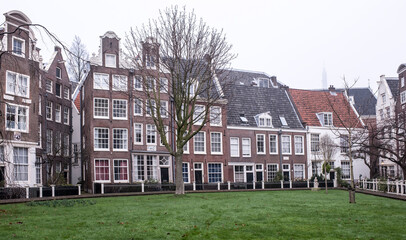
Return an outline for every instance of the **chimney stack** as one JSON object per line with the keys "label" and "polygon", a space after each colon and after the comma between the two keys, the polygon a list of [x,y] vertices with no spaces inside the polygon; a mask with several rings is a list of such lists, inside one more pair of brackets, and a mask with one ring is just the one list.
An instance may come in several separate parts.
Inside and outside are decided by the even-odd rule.
{"label": "chimney stack", "polygon": [[332,85],[330,85],[328,89],[330,92],[335,92],[335,87]]}
{"label": "chimney stack", "polygon": [[277,81],[277,77],[275,76],[271,76],[271,81],[273,86],[276,87],[278,86]]}

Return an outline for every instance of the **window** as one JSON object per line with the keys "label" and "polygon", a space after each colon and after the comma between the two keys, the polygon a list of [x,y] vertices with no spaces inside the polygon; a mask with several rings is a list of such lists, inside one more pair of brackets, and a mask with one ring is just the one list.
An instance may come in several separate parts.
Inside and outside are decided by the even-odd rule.
{"label": "window", "polygon": [[42,97],[43,96],[39,95],[39,97],[38,101],[39,99],[38,104],[38,113],[41,117],[42,113]]}
{"label": "window", "polygon": [[52,155],[53,153],[53,131],[49,129],[47,129],[46,132],[46,150],[47,154]]}
{"label": "window", "polygon": [[61,73],[61,68],[57,67],[56,68],[56,78],[61,79],[62,71]]}
{"label": "window", "polygon": [[319,134],[311,134],[311,151],[313,154],[319,152],[320,148],[319,150]]}
{"label": "window", "polygon": [[107,159],[95,159],[95,181],[102,182],[109,182],[110,180],[110,169],[109,160]]}
{"label": "window", "polygon": [[113,99],[113,119],[127,119],[127,100],[125,100]]}
{"label": "window", "polygon": [[55,107],[55,121],[60,123],[61,121],[61,106],[60,104],[56,104]]}
{"label": "window", "polygon": [[97,151],[104,151],[109,150],[109,129],[107,128],[94,128],[94,150]]}
{"label": "window", "polygon": [[156,134],[155,125],[149,124],[148,124],[146,126],[146,143],[150,145],[156,145]]}
{"label": "window", "polygon": [[291,154],[291,136],[283,135],[281,137],[282,150],[282,154]]}
{"label": "window", "polygon": [[13,152],[14,150],[14,175],[15,181],[28,181],[28,148],[14,147]]}
{"label": "window", "polygon": [[[183,147],[183,153],[185,154],[189,154],[189,141],[187,142],[186,143]],[[184,135],[185,137],[187,134],[187,132],[185,132]]]}
{"label": "window", "polygon": [[221,121],[221,108],[217,106],[214,106],[210,108],[210,125],[213,126],[221,126],[222,122]]}
{"label": "window", "polygon": [[332,113],[328,113],[328,112],[326,113],[317,113],[317,115],[321,124],[321,126],[333,126],[333,118]]}
{"label": "window", "polygon": [[341,135],[340,138],[340,149],[341,153],[348,153],[349,149],[349,140],[348,135]]}
{"label": "window", "polygon": [[113,91],[127,91],[128,82],[127,80],[127,76],[121,75],[113,75],[113,85],[112,87]]}
{"label": "window", "polygon": [[62,163],[61,162],[57,162],[55,168],[56,173],[60,173],[62,169]]}
{"label": "window", "polygon": [[145,178],[145,172],[144,165],[145,167],[144,160],[144,156],[142,155],[134,155],[135,161],[134,163],[135,167],[134,173],[135,173],[134,181],[143,181]]}
{"label": "window", "polygon": [[113,130],[113,149],[114,151],[127,150],[128,148],[128,131],[127,129],[115,128]]}
{"label": "window", "polygon": [[233,157],[239,157],[239,138],[237,137],[231,137],[230,140],[230,156]]}
{"label": "window", "polygon": [[41,149],[42,147],[42,124],[40,121],[38,124],[38,145]]}
{"label": "window", "polygon": [[160,92],[168,92],[168,79],[166,78],[160,78]]}
{"label": "window", "polygon": [[199,132],[193,137],[194,139],[194,152],[197,153],[206,153],[205,138],[205,132]]}
{"label": "window", "polygon": [[156,107],[155,100],[149,99],[151,100],[146,100],[146,115],[151,116],[152,111],[155,114]]}
{"label": "window", "polygon": [[211,153],[214,154],[222,154],[222,133],[214,132],[213,132],[209,134],[211,134]]}
{"label": "window", "polygon": [[109,90],[109,75],[107,74],[98,73],[94,73],[94,89],[107,90]]}
{"label": "window", "polygon": [[62,88],[60,84],[58,83],[56,83],[55,86],[55,93],[57,97],[61,98],[61,92]]}
{"label": "window", "polygon": [[68,100],[70,99],[69,92],[70,92],[68,87],[64,87],[64,98]]}
{"label": "window", "polygon": [[401,87],[404,87],[405,85],[404,77],[401,77],[400,81],[401,83]]}
{"label": "window", "polygon": [[350,177],[350,162],[346,161],[342,161],[341,163],[342,173],[342,178],[345,179],[349,179]]}
{"label": "window", "polygon": [[69,107],[64,107],[64,111],[63,120],[64,124],[69,125]]}
{"label": "window", "polygon": [[145,60],[146,62],[146,66],[150,68],[154,68],[155,66],[155,58],[149,54],[146,54]]}
{"label": "window", "polygon": [[103,119],[109,118],[109,99],[101,98],[94,98],[94,118],[105,118]]}
{"label": "window", "polygon": [[161,117],[166,118],[168,117],[168,102],[166,101],[161,101],[160,104],[161,107],[160,110]]}
{"label": "window", "polygon": [[154,91],[155,89],[155,79],[151,77],[146,77],[145,82],[146,80],[145,85],[145,90],[148,91]]}
{"label": "window", "polygon": [[234,165],[234,181],[237,182],[243,182],[245,181],[244,176],[244,166],[240,165],[236,165],[235,167]]}
{"label": "window", "polygon": [[110,54],[105,54],[105,66],[108,67],[116,68],[116,55]]}
{"label": "window", "polygon": [[245,157],[251,157],[251,139],[249,138],[242,138],[242,156]]}
{"label": "window", "polygon": [[278,171],[278,164],[269,164],[267,165],[268,181],[274,181],[275,178]]}
{"label": "window", "polygon": [[256,116],[255,119],[256,117],[257,125],[260,127],[272,127],[272,117],[267,114],[269,113],[264,113],[266,114],[261,114]]}
{"label": "window", "polygon": [[69,136],[68,134],[64,134],[63,151],[63,156],[69,156],[69,148],[70,144],[69,140]]}
{"label": "window", "polygon": [[388,106],[386,109],[386,114],[389,119],[391,116],[390,108]]}
{"label": "window", "polygon": [[22,39],[14,37],[12,37],[13,42],[12,43],[12,53],[15,55],[21,56],[23,57],[25,53],[25,41]]}
{"label": "window", "polygon": [[282,126],[284,127],[288,126],[287,122],[284,116],[279,116]]}
{"label": "window", "polygon": [[222,182],[222,164],[220,163],[208,163],[208,173],[209,183],[213,183]]}
{"label": "window", "polygon": [[400,97],[401,95],[400,99],[401,97],[401,104],[404,104],[406,101],[406,91],[402,91],[404,92],[401,92]]}
{"label": "window", "polygon": [[48,101],[46,103],[46,118],[47,120],[51,120],[52,122],[52,102]]}
{"label": "window", "polygon": [[312,161],[312,174],[313,176],[318,175],[322,174],[321,173],[321,162],[319,161]]}
{"label": "window", "polygon": [[29,92],[30,80],[29,76],[24,75],[13,72],[7,71],[6,88],[6,93],[9,94],[23,97],[28,98],[29,96]]}
{"label": "window", "polygon": [[269,146],[270,154],[277,154],[278,150],[276,149],[278,149],[277,144],[278,146],[277,139],[277,135],[269,135]]}
{"label": "window", "polygon": [[202,124],[205,117],[205,115],[204,110],[206,108],[202,105],[195,105],[195,107],[193,115],[193,120],[195,125],[200,125]]}
{"label": "window", "polygon": [[295,180],[300,180],[304,179],[304,165],[302,164],[294,164],[294,176]]}
{"label": "window", "polygon": [[294,136],[295,144],[295,154],[304,154],[304,145],[303,136]]}
{"label": "window", "polygon": [[134,177],[134,181],[153,180],[157,180],[158,168],[158,162],[156,156],[150,155],[135,155],[134,158],[134,172],[135,176]]}
{"label": "window", "polygon": [[134,144],[140,145],[138,144],[143,144],[143,125],[139,123],[135,123],[134,126]]}
{"label": "window", "polygon": [[36,184],[41,184],[42,182],[42,174],[41,161],[41,157],[36,157],[35,167],[36,175]]}
{"label": "window", "polygon": [[50,80],[46,80],[46,92],[53,93],[53,82]]}
{"label": "window", "polygon": [[140,76],[135,76],[134,79],[134,89],[140,91],[142,91],[142,77]]}
{"label": "window", "polygon": [[182,170],[183,182],[185,183],[189,183],[189,163],[182,163]]}
{"label": "window", "polygon": [[124,159],[125,160],[121,160],[115,159],[114,162],[114,182],[128,182],[128,160]]}
{"label": "window", "polygon": [[[164,131],[166,140],[168,143],[169,145],[169,139],[170,141],[169,136],[169,128],[168,126],[164,126]],[[164,146],[163,139],[160,133],[160,146]]]}
{"label": "window", "polygon": [[7,104],[6,107],[6,130],[23,131],[28,131],[28,107],[26,107],[14,105]]}
{"label": "window", "polygon": [[258,134],[256,135],[257,145],[257,154],[265,154],[265,135],[263,134]]}
{"label": "window", "polygon": [[382,99],[382,103],[385,104],[386,102],[386,94],[384,93],[381,95]]}
{"label": "window", "polygon": [[256,81],[258,81],[258,87],[267,88],[269,88],[269,79],[264,78],[260,78]]}
{"label": "window", "polygon": [[147,166],[146,173],[146,179],[149,180],[156,180],[157,178],[157,174],[158,168],[157,163],[156,156],[148,155],[146,157],[146,168]]}
{"label": "window", "polygon": [[62,150],[61,152],[62,148],[61,141],[62,141],[61,134],[61,132],[57,131],[55,133],[55,143],[54,145],[55,155],[60,156],[61,156]]}
{"label": "window", "polygon": [[142,100],[137,98],[135,98],[134,105],[134,115],[137,116],[142,116]]}

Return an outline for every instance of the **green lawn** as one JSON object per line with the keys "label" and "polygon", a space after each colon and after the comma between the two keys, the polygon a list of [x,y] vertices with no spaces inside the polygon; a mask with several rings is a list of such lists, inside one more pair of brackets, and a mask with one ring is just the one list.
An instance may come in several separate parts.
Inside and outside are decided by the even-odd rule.
{"label": "green lawn", "polygon": [[348,193],[340,190],[331,190],[327,196],[323,191],[315,192],[304,190],[297,191],[236,192],[232,193],[200,193],[177,197],[173,195],[160,195],[102,198],[86,200],[88,204],[79,203],[74,206],[30,206],[26,204],[0,205],[0,239],[163,239],[167,238],[180,239],[406,239],[406,202],[360,194],[356,194],[357,203],[350,205],[348,201]]}

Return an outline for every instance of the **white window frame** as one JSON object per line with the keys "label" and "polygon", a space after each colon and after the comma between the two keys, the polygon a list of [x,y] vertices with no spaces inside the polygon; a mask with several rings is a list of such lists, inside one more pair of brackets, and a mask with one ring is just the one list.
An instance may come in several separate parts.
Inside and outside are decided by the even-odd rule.
{"label": "white window frame", "polygon": [[402,91],[400,95],[401,103],[402,104],[404,104],[406,101],[406,91]]}
{"label": "white window frame", "polygon": [[[63,85],[57,82],[55,84],[55,96],[58,98],[62,98],[62,93]],[[59,91],[57,91],[57,87],[59,84]]]}
{"label": "white window frame", "polygon": [[[256,147],[257,155],[265,155],[266,153],[266,141],[265,134],[256,134]],[[257,151],[259,150],[258,139],[259,136],[262,136],[263,138],[263,148],[264,148],[263,152],[261,151],[262,152]]]}
{"label": "white window frame", "polygon": [[[164,126],[165,136],[168,142],[168,144],[170,144],[169,133],[169,128],[168,126]],[[160,146],[164,146],[163,142],[162,141],[161,135],[159,133],[160,139]]]}
{"label": "white window frame", "polygon": [[[111,179],[111,172],[110,159],[100,158],[95,158],[94,161],[94,176],[95,182],[100,183],[107,183],[111,182],[110,177]],[[95,163],[96,163],[96,160],[100,161],[100,160],[109,162],[108,163],[108,175],[109,179],[107,180],[97,180],[96,174],[97,170],[96,172],[96,167],[97,167]]]}
{"label": "white window frame", "polygon": [[[195,107],[193,115],[193,119],[194,125],[201,125],[203,123],[205,114],[204,115],[205,107],[204,105],[200,105],[196,104]],[[201,111],[197,109],[202,109]]]}
{"label": "white window frame", "polygon": [[123,75],[120,75],[114,74],[112,80],[112,90],[115,91],[127,91],[128,89],[128,80],[127,76]]}
{"label": "white window frame", "polygon": [[[350,179],[350,174],[351,174],[350,170],[351,172],[350,166],[350,162],[348,161],[341,161],[341,165],[342,173],[343,173],[342,175],[343,179]],[[344,168],[343,165],[346,165],[347,166],[348,164],[348,176],[346,175],[344,175]],[[346,172],[347,170],[347,169],[345,169]]]}
{"label": "white window frame", "polygon": [[[154,124],[146,124],[146,144],[149,145],[157,145],[157,132],[156,128]],[[154,135],[150,135],[153,136],[154,142],[148,142],[148,137],[151,130],[153,134]],[[149,127],[150,127],[152,126],[152,127],[150,130]]]}
{"label": "white window frame", "polygon": [[[274,179],[276,175],[279,170],[279,164],[275,163],[268,163],[266,166],[266,178],[268,182],[270,182],[274,180],[269,178],[269,173],[271,172],[275,174]],[[271,165],[274,166],[276,166],[276,171],[271,171],[269,170]]]}
{"label": "white window frame", "polygon": [[161,77],[160,80],[160,92],[163,93],[167,93],[168,91],[168,79],[163,77]]}
{"label": "white window frame", "polygon": [[[168,118],[168,101],[162,101],[164,100],[160,101],[160,109],[161,117],[164,118]],[[161,107],[165,106],[164,107],[164,108]]]}
{"label": "white window frame", "polygon": [[[291,135],[281,135],[281,150],[283,155],[291,155],[292,153],[292,143],[291,139],[292,141]],[[289,152],[285,152],[284,149],[284,138],[289,138]]]}
{"label": "white window frame", "polygon": [[[206,154],[206,132],[200,131],[202,132],[198,132],[193,138],[194,152],[194,154]],[[196,136],[199,134],[203,134],[203,140],[204,150],[202,151],[196,151]]]}
{"label": "white window frame", "polygon": [[[185,184],[186,183],[190,183],[190,178],[191,180],[190,173],[189,162],[182,162],[182,178]],[[188,165],[187,166],[187,171],[188,181],[184,181],[184,176],[185,172],[183,171],[184,169],[184,164]]]}
{"label": "white window frame", "polygon": [[[49,101],[46,101],[46,113],[45,111],[46,115],[46,120],[52,121],[53,117],[53,102]],[[50,108],[49,113],[50,118],[49,116],[48,118],[47,109],[48,109]],[[50,107],[48,107],[48,104],[50,104]]]}
{"label": "white window frame", "polygon": [[[304,155],[304,136],[296,135],[294,137],[295,154],[296,155]],[[296,144],[297,140],[295,140],[300,138],[301,140],[301,153],[300,151],[296,151],[298,150],[296,146]]]}
{"label": "white window frame", "polygon": [[71,90],[67,87],[65,85],[63,88],[63,94],[65,99],[70,100],[70,95],[69,97],[70,91]]}
{"label": "white window frame", "polygon": [[[65,125],[69,125],[70,119],[70,114],[69,107],[64,106],[63,119],[63,121]],[[66,109],[67,111],[67,112],[65,111]]]}
{"label": "white window frame", "polygon": [[[29,110],[30,110],[28,106],[19,105],[7,103],[8,104],[4,104],[5,108],[5,129],[9,131],[23,132],[28,133],[29,131]],[[16,108],[14,113],[15,117],[14,118],[15,120],[15,124],[14,128],[11,128],[7,126],[7,117],[9,113],[8,114],[7,108],[8,106]],[[19,129],[19,118],[18,111],[19,113],[19,108],[25,108],[26,116],[25,114],[26,124],[26,129]]]}
{"label": "white window frame", "polygon": [[[237,137],[230,137],[230,157],[240,157],[239,140],[239,138]],[[233,143],[233,140],[237,142],[235,143]],[[233,152],[236,152],[236,154],[233,154]],[[235,149],[233,151],[233,148],[237,148]]]}
{"label": "white window frame", "polygon": [[[116,68],[117,66],[117,58],[115,54],[110,54],[106,53],[105,56],[105,67]],[[114,63],[109,61],[108,62],[108,57],[114,57],[109,60],[113,60],[114,58]]]}
{"label": "white window frame", "polygon": [[[278,153],[278,135],[274,134],[269,134],[268,139],[269,137],[269,153],[273,155],[279,154]],[[271,152],[271,137],[275,137],[275,152]]]}
{"label": "white window frame", "polygon": [[[210,126],[220,126],[222,125],[222,121],[221,114],[222,116],[222,111],[220,106],[214,106],[210,107]],[[219,109],[218,115],[216,116],[212,113],[213,111],[213,109]],[[218,123],[214,122],[218,120]]]}
{"label": "white window frame", "polygon": [[[12,37],[12,54],[20,57],[25,57],[25,41],[24,39],[13,36]],[[14,40],[20,41],[22,46],[21,49],[21,53],[15,52],[15,45]]]}
{"label": "white window frame", "polygon": [[[144,139],[143,132],[143,124],[141,123],[134,123],[134,145],[143,145],[143,137]],[[141,137],[141,141],[139,142],[136,141],[136,125],[140,126],[140,127],[141,133],[140,131]]]}
{"label": "white window frame", "polygon": [[[46,92],[51,93],[52,95],[53,91],[53,81],[48,79],[45,80],[46,85],[45,86]],[[50,88],[51,89],[48,89],[48,85]],[[49,83],[51,84],[48,84]]]}
{"label": "white window frame", "polygon": [[[119,120],[127,120],[128,114],[128,101],[124,99],[113,99],[112,102],[112,119]],[[125,117],[115,117],[114,114],[115,107],[114,106],[115,104],[114,103],[118,101],[126,102],[125,103]]]}
{"label": "white window frame", "polygon": [[[242,157],[251,157],[252,146],[251,145],[251,138],[242,138]],[[249,146],[248,145],[249,154],[245,154],[244,149],[244,140],[248,140]]]}
{"label": "white window frame", "polygon": [[[143,103],[142,99],[138,98],[135,98],[134,103],[134,116],[143,116]],[[135,107],[139,107],[140,109],[140,113],[136,113],[135,111]],[[136,101],[139,101],[139,104],[136,103]]]}
{"label": "white window frame", "polygon": [[[109,131],[110,129],[108,128],[98,127],[94,127],[93,132],[94,133],[93,136],[93,140],[94,144],[93,145],[94,151],[110,151],[110,135]],[[107,135],[108,133],[107,142],[107,148],[96,148],[96,130],[99,130],[97,129],[102,129],[106,130],[107,129]]]}
{"label": "white window frame", "polygon": [[[223,146],[222,133],[220,132],[210,132],[210,150],[212,155],[222,155],[223,153]],[[220,152],[213,152],[213,135],[219,135],[220,137],[220,141],[219,143],[215,142],[214,144],[220,144]]]}
{"label": "white window frame", "polygon": [[[93,118],[98,119],[109,119],[110,113],[109,108],[110,110],[110,103],[108,98],[100,98],[96,97],[94,98],[93,99]],[[107,116],[96,116],[96,99],[99,100],[107,100]],[[97,107],[100,108],[106,108],[104,107]]]}
{"label": "white window frame", "polygon": [[[156,101],[153,99],[149,99],[151,100],[146,99],[145,106],[145,108],[146,116],[151,117],[152,109],[153,107],[154,109],[155,115],[156,113]],[[150,102],[151,104],[148,103]]]}
{"label": "white window frame", "polygon": [[[61,123],[62,111],[62,106],[59,104],[55,104],[55,122],[60,123]],[[58,112],[57,108],[58,110],[58,105],[59,107],[59,112]]]}
{"label": "white window frame", "polygon": [[[129,175],[129,163],[128,159],[113,159],[113,179],[114,183],[129,183],[130,176]],[[127,172],[127,180],[116,180],[115,166],[116,168],[115,163],[117,161],[125,161],[127,164],[126,168]],[[118,166],[119,168],[122,166]]]}
{"label": "white window frame", "polygon": [[[134,81],[133,85],[135,90],[140,91],[144,90],[143,89],[142,85],[143,79],[142,81],[142,76],[138,75],[135,75],[134,77]],[[137,88],[136,82],[137,83],[139,84]]]}
{"label": "white window frame", "polygon": [[[218,181],[213,182],[211,181],[210,180],[210,175],[211,173],[209,171],[210,167],[208,166],[211,164],[220,164],[221,168],[220,168],[221,170],[220,175],[221,173],[221,178],[220,182],[223,182],[224,175],[223,172],[223,163],[219,162],[211,162],[207,163],[207,177],[208,183],[218,183]],[[217,173],[213,173],[211,174],[215,174]]]}
{"label": "white window frame", "polygon": [[[112,134],[113,146],[113,151],[117,152],[128,151],[128,129],[126,128],[113,128]],[[122,141],[123,147],[121,148],[115,148],[114,146],[114,142],[115,140]],[[121,132],[123,135],[123,138],[115,138],[115,131],[124,131],[122,132]],[[124,134],[125,133],[125,136]]]}
{"label": "white window frame", "polygon": [[[109,74],[103,73],[94,73],[93,76],[93,89],[102,90],[109,90],[110,88],[110,83]],[[104,78],[108,77],[107,78],[107,79]]]}
{"label": "white window frame", "polygon": [[[293,170],[294,178],[296,180],[301,180],[305,179],[305,164],[295,164],[294,163],[293,168],[294,172]],[[302,167],[302,176],[303,176],[302,178],[298,178],[296,174],[298,172],[300,172],[296,170],[296,167],[300,166]]]}
{"label": "white window frame", "polygon": [[[14,72],[6,70],[6,94],[7,94],[28,98],[30,97],[30,76]],[[26,78],[27,82],[26,90],[26,94],[22,94],[20,89],[24,89],[21,86],[21,80],[22,78]],[[14,89],[10,89],[9,86],[10,84],[8,75],[14,75],[15,79],[15,82],[13,83]]]}
{"label": "white window frame", "polygon": [[[29,150],[28,148],[20,147],[13,147],[13,159],[14,171],[13,175],[16,182],[28,182],[29,180],[30,175],[29,162]],[[16,153],[18,153],[17,149],[21,149],[25,150],[27,154],[26,156],[24,155],[16,155]],[[22,156],[24,157],[23,162],[19,161],[17,163],[16,158],[18,159],[22,158],[21,157]],[[18,174],[23,174],[24,178],[22,179],[18,178],[17,175]],[[21,170],[26,169],[27,172],[23,171],[25,172],[21,171]],[[21,169],[19,170],[22,172],[17,172],[17,169]],[[18,167],[19,165],[20,167],[20,168]]]}
{"label": "white window frame", "polygon": [[38,102],[38,113],[41,117],[42,115],[42,95],[39,95]]}

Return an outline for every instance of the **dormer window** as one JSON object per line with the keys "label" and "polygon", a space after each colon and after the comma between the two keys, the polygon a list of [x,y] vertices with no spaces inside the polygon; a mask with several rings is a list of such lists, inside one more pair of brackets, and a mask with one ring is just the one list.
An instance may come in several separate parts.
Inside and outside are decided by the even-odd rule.
{"label": "dormer window", "polygon": [[321,113],[317,113],[317,116],[322,126],[333,126],[333,117],[331,112],[323,112]]}
{"label": "dormer window", "polygon": [[272,124],[272,118],[269,114],[269,112],[265,113],[263,113],[256,116],[255,117],[255,118],[257,122],[258,127],[273,127]]}
{"label": "dormer window", "polygon": [[246,118],[244,114],[240,114],[240,120],[245,124],[247,124],[248,123],[248,119]]}
{"label": "dormer window", "polygon": [[265,78],[260,78],[257,80],[258,84],[257,83],[258,87],[267,88],[269,88],[269,79]]}
{"label": "dormer window", "polygon": [[59,79],[61,79],[61,69],[58,67],[56,67],[56,77]]}
{"label": "dormer window", "polygon": [[288,125],[286,120],[284,116],[279,116],[281,123],[283,127],[287,127]]}
{"label": "dormer window", "polygon": [[116,66],[116,55],[112,54],[105,54],[105,65],[106,67],[110,67],[115,68]]}
{"label": "dormer window", "polygon": [[25,50],[25,42],[24,40],[19,38],[13,37],[12,46],[12,50],[13,54],[20,56],[24,56]]}

